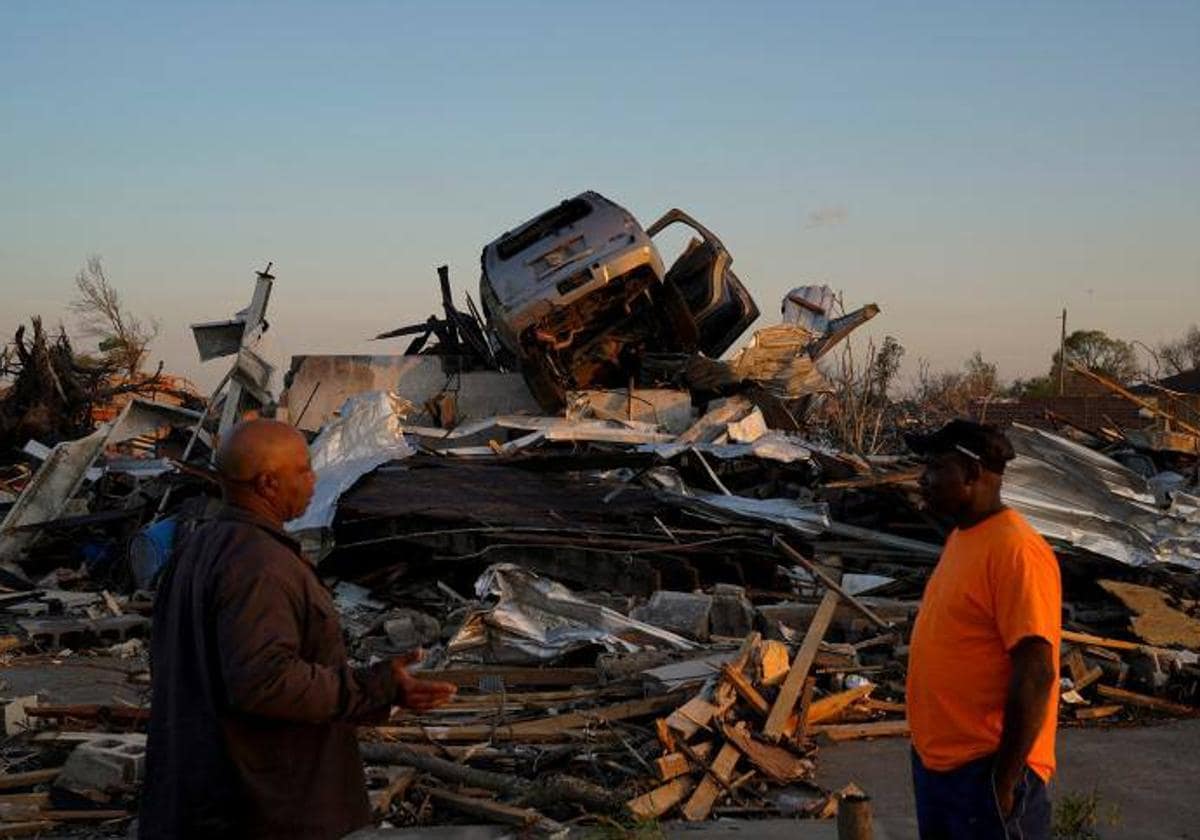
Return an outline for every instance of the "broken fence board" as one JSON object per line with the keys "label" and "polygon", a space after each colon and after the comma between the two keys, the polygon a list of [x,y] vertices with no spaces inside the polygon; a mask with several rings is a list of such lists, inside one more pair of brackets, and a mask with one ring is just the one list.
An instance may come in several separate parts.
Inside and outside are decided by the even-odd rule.
{"label": "broken fence board", "polygon": [[839,595],[831,590],[826,590],[803,640],[777,698],[763,727],[763,736],[774,741],[782,736],[807,678],[820,643],[828,628],[838,604]]}

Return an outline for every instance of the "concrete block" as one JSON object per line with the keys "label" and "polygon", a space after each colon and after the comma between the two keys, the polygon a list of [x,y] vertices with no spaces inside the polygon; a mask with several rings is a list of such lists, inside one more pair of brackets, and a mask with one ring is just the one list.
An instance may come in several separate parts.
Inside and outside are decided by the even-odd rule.
{"label": "concrete block", "polygon": [[149,635],[150,621],[147,617],[136,615],[105,616],[97,619],[71,618],[40,618],[20,620],[18,624],[29,636],[34,643],[53,648],[68,648],[77,649],[100,645],[109,646],[133,638],[143,638]]}
{"label": "concrete block", "polygon": [[730,584],[717,584],[712,591],[712,609],[710,615],[710,633],[715,636],[744,637],[753,629],[755,621],[755,611],[746,597],[744,587]]}
{"label": "concrete block", "polygon": [[141,734],[122,734],[93,739],[79,745],[68,758],[55,784],[68,789],[79,791],[97,790],[104,792],[127,790],[143,782],[145,769],[146,736]]}
{"label": "concrete block", "polygon": [[634,609],[630,614],[631,618],[698,640],[706,640],[710,633],[710,614],[714,600],[706,594],[660,590],[654,593],[647,603]]}

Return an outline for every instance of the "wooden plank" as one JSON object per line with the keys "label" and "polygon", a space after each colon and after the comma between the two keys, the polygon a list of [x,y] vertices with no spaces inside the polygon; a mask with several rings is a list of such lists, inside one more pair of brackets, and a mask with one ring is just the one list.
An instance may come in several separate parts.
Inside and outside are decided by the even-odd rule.
{"label": "wooden plank", "polygon": [[39,809],[46,808],[49,804],[49,792],[36,792],[34,793],[24,793],[0,795],[0,808],[7,807],[29,807]]}
{"label": "wooden plank", "polygon": [[726,785],[730,782],[741,754],[739,750],[730,743],[726,743],[722,747],[693,794],[683,808],[682,815],[686,821],[701,821],[707,819],[718,797],[722,791],[722,783]]}
{"label": "wooden plank", "polygon": [[908,722],[904,719],[895,721],[884,721],[862,724],[830,724],[814,726],[811,730],[812,734],[821,734],[836,742],[841,741],[878,737],[908,736],[909,732]]}
{"label": "wooden plank", "polygon": [[1080,650],[1078,647],[1071,647],[1062,657],[1062,664],[1066,666],[1070,674],[1072,682],[1078,682],[1087,672],[1087,668]]}
{"label": "wooden plank", "polygon": [[[804,737],[808,730],[808,717],[812,702],[815,688],[815,677],[806,677],[799,704],[799,710],[794,718],[795,728],[789,737],[798,738]],[[791,718],[789,724],[793,723]]]}
{"label": "wooden plank", "polygon": [[658,718],[655,722],[656,735],[665,753],[669,753],[675,751],[675,740],[670,728],[665,718]]}
{"label": "wooden plank", "polygon": [[1087,645],[1115,650],[1128,651],[1138,651],[1141,646],[1136,643],[1106,638],[1078,632],[1062,630],[1062,641],[1076,644]]}
{"label": "wooden plank", "polygon": [[691,772],[695,769],[703,769],[703,763],[698,767],[694,766],[693,761],[704,762],[712,752],[713,744],[710,740],[692,746],[682,745],[687,748],[687,753],[681,751],[669,753],[655,760],[655,764],[660,780],[665,782],[677,777]]}
{"label": "wooden plank", "polygon": [[814,769],[813,762],[795,755],[783,747],[761,743],[753,739],[742,725],[724,728],[725,736],[752,764],[773,780],[781,784],[785,784],[809,777]]}
{"label": "wooden plank", "polygon": [[9,790],[54,781],[64,768],[60,767],[42,769],[10,774],[0,774],[0,790]]}
{"label": "wooden plank", "polygon": [[808,714],[807,723],[811,725],[823,723],[836,717],[849,706],[857,701],[867,697],[874,688],[874,684],[867,684],[853,689],[845,690],[812,702]]}
{"label": "wooden plank", "polygon": [[1075,711],[1075,716],[1077,720],[1095,720],[1113,716],[1123,710],[1124,706],[1117,704],[1080,708]]}
{"label": "wooden plank", "polygon": [[694,787],[694,782],[689,776],[681,776],[651,791],[628,802],[627,807],[636,818],[643,820],[651,820],[659,818],[680,803]]}
{"label": "wooden plank", "polygon": [[880,700],[868,697],[864,700],[864,705],[871,711],[900,714],[906,714],[906,704],[889,701]]}
{"label": "wooden plank", "polygon": [[385,740],[426,740],[464,742],[494,740],[539,742],[569,740],[572,735],[579,735],[583,729],[594,724],[623,720],[651,715],[676,705],[681,700],[679,693],[633,700],[578,712],[501,725],[481,724],[468,724],[457,726],[391,726],[371,727],[366,730]]}
{"label": "wooden plank", "polygon": [[1074,689],[1078,692],[1090,686],[1102,677],[1104,673],[1103,669],[1099,666],[1095,666],[1090,671],[1086,671],[1074,684]]}
{"label": "wooden plank", "polygon": [[131,812],[123,810],[46,810],[39,812],[38,817],[55,822],[81,822],[104,821],[124,819],[134,816]]}
{"label": "wooden plank", "polygon": [[761,644],[759,666],[762,678],[761,685],[765,687],[772,687],[782,682],[786,677],[789,667],[789,652],[785,643],[775,640],[766,640]]}
{"label": "wooden plank", "polygon": [[782,736],[812,665],[820,643],[828,628],[838,604],[839,595],[831,590],[827,590],[821,601],[763,728],[763,734],[767,739],[776,740]]}
{"label": "wooden plank", "polygon": [[1158,698],[1104,685],[1097,685],[1097,693],[1104,698],[1161,712],[1178,716],[1194,716],[1198,710],[1193,707]]}
{"label": "wooden plank", "polygon": [[[761,645],[761,634],[757,632],[750,632],[743,641],[735,658],[723,667],[742,674]],[[721,710],[728,707],[734,702],[736,695],[736,689],[726,680],[720,680],[714,694],[714,701]]]}
{"label": "wooden plank", "polygon": [[694,697],[672,712],[666,719],[668,727],[672,730],[682,735],[687,739],[692,737],[702,729],[709,730],[709,725],[720,710],[717,706],[702,697]]}
{"label": "wooden plank", "polygon": [[658,777],[661,781],[666,782],[690,772],[691,764],[686,755],[681,752],[671,752],[654,760]]}
{"label": "wooden plank", "polygon": [[741,671],[725,665],[722,670],[723,676],[732,686],[738,695],[744,700],[759,714],[764,716],[768,714],[770,706],[767,702]]}

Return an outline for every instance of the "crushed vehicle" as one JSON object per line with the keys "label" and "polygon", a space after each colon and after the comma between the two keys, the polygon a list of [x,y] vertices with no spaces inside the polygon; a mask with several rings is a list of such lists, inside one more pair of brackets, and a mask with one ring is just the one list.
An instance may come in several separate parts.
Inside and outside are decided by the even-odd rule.
{"label": "crushed vehicle", "polygon": [[[682,210],[672,209],[645,230],[628,210],[591,190],[558,204],[483,247],[480,291],[484,314],[497,343],[516,361],[538,403],[550,412],[562,409],[568,391],[626,386],[639,370],[641,359],[652,352],[702,353],[714,359],[729,349],[759,315],[758,306],[732,270],[732,257],[717,236]],[[698,234],[667,270],[654,238],[676,223]]]}

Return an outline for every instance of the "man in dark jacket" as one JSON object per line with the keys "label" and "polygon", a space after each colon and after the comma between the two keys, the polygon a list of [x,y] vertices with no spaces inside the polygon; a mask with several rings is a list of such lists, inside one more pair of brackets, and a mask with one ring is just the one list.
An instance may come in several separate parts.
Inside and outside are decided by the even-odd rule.
{"label": "man in dark jacket", "polygon": [[256,419],[234,428],[217,455],[226,504],[216,518],[204,524],[183,543],[161,584],[156,600],[151,651],[152,703],[144,800],[140,818],[140,838],[334,838],[370,823],[370,814],[355,724],[385,720],[393,704],[421,711],[443,704],[454,694],[453,685],[414,679],[405,669],[413,658],[400,658],[365,669],[349,668],[332,597],[282,526],[305,510],[315,482],[303,436],[286,424]]}

